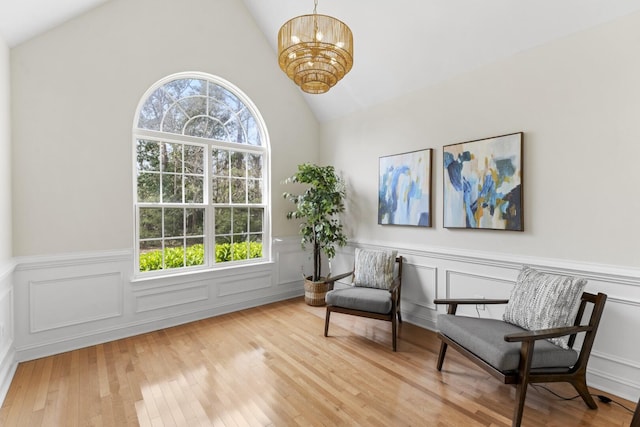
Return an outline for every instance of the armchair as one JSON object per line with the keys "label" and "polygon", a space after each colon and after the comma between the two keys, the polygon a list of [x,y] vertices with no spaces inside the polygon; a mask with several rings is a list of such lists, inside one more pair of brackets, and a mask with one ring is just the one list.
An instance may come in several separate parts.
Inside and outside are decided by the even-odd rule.
{"label": "armchair", "polygon": [[[512,426],[517,427],[521,424],[528,383],[568,382],[573,386],[590,409],[598,408],[586,385],[586,374],[587,364],[607,297],[603,293],[594,294],[583,292],[586,282],[582,279],[544,274],[525,267],[520,275],[509,300],[465,299],[435,299],[434,304],[448,304],[448,313],[438,315],[438,338],[442,341],[436,368],[441,371],[448,346],[452,347],[483,369],[506,384],[514,384],[516,388],[515,404]],[[508,304],[503,320],[457,316],[456,311],[460,304]],[[577,334],[585,334],[579,351],[574,349]],[[593,308],[586,324],[582,321],[589,305]]]}
{"label": "armchair", "polygon": [[[396,352],[397,344],[397,324],[402,322],[400,311],[401,285],[403,256],[396,256],[396,251],[380,251],[364,250],[356,248],[354,271],[333,277],[330,290],[326,295],[326,314],[324,336],[328,336],[330,317],[332,312],[390,321],[392,328],[392,349]],[[332,289],[335,281],[352,275],[352,286],[345,289]],[[398,268],[393,269],[396,263]],[[396,273],[394,278],[394,269]]]}

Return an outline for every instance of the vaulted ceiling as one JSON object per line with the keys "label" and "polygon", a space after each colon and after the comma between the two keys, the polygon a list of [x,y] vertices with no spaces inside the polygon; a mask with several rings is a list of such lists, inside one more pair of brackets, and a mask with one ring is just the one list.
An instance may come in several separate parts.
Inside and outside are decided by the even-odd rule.
{"label": "vaulted ceiling", "polygon": [[[303,95],[319,120],[324,121],[365,108],[420,88],[436,84],[457,75],[565,36],[640,10],[640,0],[395,0],[373,2],[369,0],[318,0],[318,13],[334,16],[349,25],[354,35],[354,67],[347,76],[325,95]],[[0,5],[0,32],[11,48],[108,0],[1,0]],[[290,18],[313,12],[314,0],[242,0],[273,47],[276,62],[276,36],[280,26]]]}

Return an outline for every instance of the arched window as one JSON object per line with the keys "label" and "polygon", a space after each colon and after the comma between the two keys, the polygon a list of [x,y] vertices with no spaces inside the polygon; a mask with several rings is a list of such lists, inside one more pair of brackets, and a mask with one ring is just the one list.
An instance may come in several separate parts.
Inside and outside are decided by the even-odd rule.
{"label": "arched window", "polygon": [[136,272],[171,271],[178,269],[202,269],[269,260],[270,227],[268,198],[269,182],[269,151],[268,136],[263,119],[249,98],[229,82],[214,76],[200,73],[183,73],[170,76],[154,84],[142,98],[137,110],[133,130],[134,147]]}

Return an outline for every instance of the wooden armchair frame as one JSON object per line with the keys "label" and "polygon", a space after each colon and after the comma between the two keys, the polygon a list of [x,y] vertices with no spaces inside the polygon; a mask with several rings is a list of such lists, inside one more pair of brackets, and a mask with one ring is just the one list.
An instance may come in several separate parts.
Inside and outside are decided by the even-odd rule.
{"label": "wooden armchair frame", "polygon": [[[506,342],[521,342],[519,368],[515,371],[509,371],[505,372],[498,370],[450,338],[438,332],[438,338],[442,340],[436,368],[441,371],[447,348],[451,346],[486,371],[506,384],[516,384],[516,403],[512,423],[514,427],[520,426],[522,418],[528,384],[536,383],[567,382],[573,386],[590,409],[596,409],[597,405],[591,395],[586,383],[586,375],[587,365],[607,296],[601,293],[596,295],[584,292],[580,304],[573,326],[508,334],[503,337]],[[568,346],[573,349],[578,332],[585,335],[576,363],[570,368],[560,370],[556,368],[549,369],[541,368],[531,369],[535,342],[539,340],[569,335]],[[448,304],[448,314],[455,315],[458,305],[497,304],[505,304],[509,300],[471,299],[435,299],[434,304]],[[582,325],[582,318],[588,304],[592,304],[593,308],[588,324]]]}
{"label": "wooden armchair frame", "polygon": [[[402,323],[400,308],[402,276],[402,272],[403,256],[397,256],[395,260],[397,264],[397,275],[394,279],[389,291],[392,305],[390,312],[386,314],[382,314],[373,312],[359,310],[326,304],[326,315],[324,332],[324,336],[327,337],[329,328],[330,316],[332,312],[347,314],[381,320],[390,321],[392,325],[392,347],[395,352],[397,348],[397,335],[398,323]],[[330,288],[332,291],[335,281],[354,275],[354,271],[330,278]]]}

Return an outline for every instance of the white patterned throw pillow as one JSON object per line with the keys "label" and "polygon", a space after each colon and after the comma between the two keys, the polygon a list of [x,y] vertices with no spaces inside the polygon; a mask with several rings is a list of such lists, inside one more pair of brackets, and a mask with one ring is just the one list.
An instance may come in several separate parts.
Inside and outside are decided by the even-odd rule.
{"label": "white patterned throw pillow", "polygon": [[[583,291],[587,283],[586,279],[576,277],[555,275],[540,272],[525,266],[520,273],[511,294],[502,319],[509,323],[514,324],[528,330],[534,330],[568,326],[573,325]],[[567,350],[568,346],[566,337],[548,339],[553,343]]]}
{"label": "white patterned throw pillow", "polygon": [[368,250],[356,248],[355,255],[354,286],[367,287],[382,289],[389,289],[393,281],[394,265],[397,253],[395,250],[382,251],[378,250]]}

